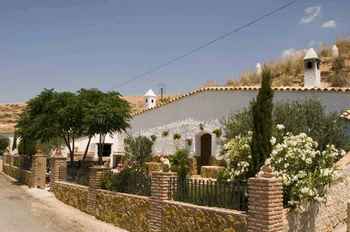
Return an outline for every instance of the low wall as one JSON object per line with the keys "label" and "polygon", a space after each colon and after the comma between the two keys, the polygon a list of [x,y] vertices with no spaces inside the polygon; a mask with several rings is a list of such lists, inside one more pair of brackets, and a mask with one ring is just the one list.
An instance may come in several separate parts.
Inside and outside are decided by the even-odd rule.
{"label": "low wall", "polygon": [[147,213],[150,207],[149,198],[135,195],[114,192],[103,190],[97,190],[96,197],[96,216],[97,218],[106,222],[111,223],[118,227],[125,229],[131,232],[145,232],[149,231],[147,219]]}
{"label": "low wall", "polygon": [[165,201],[163,205],[163,219],[162,223],[163,225],[162,232],[190,232],[194,231],[199,232],[210,232],[214,231],[231,232],[242,232],[247,231],[247,216],[245,213],[233,210],[229,210],[216,208],[212,208],[177,202],[171,201]]}
{"label": "low wall", "polygon": [[345,222],[347,217],[347,203],[350,198],[350,171],[342,170],[335,182],[327,189],[327,198],[325,203],[314,203],[303,207],[306,209],[299,211],[290,211],[287,216],[288,223],[285,224],[285,231],[292,232],[325,232],[332,231],[338,225]]}
{"label": "low wall", "polygon": [[23,170],[15,166],[12,166],[5,164],[3,166],[3,172],[8,175],[22,183],[28,185],[30,188],[32,185],[33,176],[32,178],[32,172],[27,170]]}
{"label": "low wall", "polygon": [[88,187],[80,185],[70,183],[62,181],[59,181],[54,183],[53,187],[53,191],[57,199],[84,212],[88,212],[87,211]]}

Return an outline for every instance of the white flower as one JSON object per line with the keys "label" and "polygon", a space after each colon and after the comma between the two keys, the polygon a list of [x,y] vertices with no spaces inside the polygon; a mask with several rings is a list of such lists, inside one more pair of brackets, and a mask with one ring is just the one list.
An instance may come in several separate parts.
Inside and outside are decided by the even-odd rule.
{"label": "white flower", "polygon": [[276,127],[278,130],[284,130],[285,128],[286,127],[282,124],[277,124]]}
{"label": "white flower", "polygon": [[271,137],[270,141],[271,145],[275,145],[276,143],[276,138],[275,137]]}

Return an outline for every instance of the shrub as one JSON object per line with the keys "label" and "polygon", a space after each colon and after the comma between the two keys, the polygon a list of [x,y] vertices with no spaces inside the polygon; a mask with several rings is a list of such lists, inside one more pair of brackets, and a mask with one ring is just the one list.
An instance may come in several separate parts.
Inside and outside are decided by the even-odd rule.
{"label": "shrub", "polygon": [[37,142],[30,139],[24,138],[23,138],[19,141],[18,146],[18,153],[23,155],[32,156],[36,153],[36,148]]}
{"label": "shrub", "polygon": [[304,133],[298,135],[294,135],[287,133],[283,138],[282,142],[275,144],[271,156],[271,164],[275,173],[282,179],[283,183],[285,205],[293,207],[300,205],[300,203],[314,200],[321,201],[324,199],[325,193],[325,187],[330,184],[334,176],[335,168],[335,162],[346,152],[340,152],[332,145],[327,145],[325,149],[322,152],[317,150],[318,144]]}
{"label": "shrub", "polygon": [[[278,124],[282,124],[285,126],[285,130],[294,134],[305,133],[318,142],[320,150],[323,150],[327,144],[332,144],[341,149],[349,150],[349,136],[345,135],[346,122],[339,119],[339,115],[335,112],[331,113],[327,113],[321,103],[316,100],[308,99],[302,102],[284,102],[276,103],[273,110],[273,129]],[[249,107],[236,114],[229,117],[223,121],[225,136],[228,141],[238,135],[247,136],[248,131],[252,131],[253,127],[252,111],[251,107]],[[272,132],[276,137],[276,130]]]}
{"label": "shrub", "polygon": [[190,138],[186,139],[186,142],[188,146],[192,146],[193,142],[194,141]]}
{"label": "shrub", "polygon": [[10,142],[8,138],[3,136],[0,136],[0,155],[4,155],[2,154],[4,153],[6,149],[9,145]]}
{"label": "shrub", "polygon": [[117,174],[114,174],[111,172],[104,177],[102,184],[102,188],[112,191],[126,193],[141,195],[150,195],[150,178],[147,174],[145,170],[132,167],[127,167]]}
{"label": "shrub", "polygon": [[180,149],[176,151],[174,155],[170,156],[170,158],[171,170],[177,173],[179,179],[185,179],[190,170],[190,164],[188,156],[189,156],[189,152],[187,150],[183,149]]}
{"label": "shrub", "polygon": [[129,136],[125,141],[125,151],[128,158],[131,162],[130,166],[143,167],[144,167],[146,162],[150,160],[151,158],[153,142],[148,138],[144,136],[133,137]]}
{"label": "shrub", "polygon": [[204,131],[202,130],[204,130],[204,125],[205,124],[201,123],[199,125],[200,130]]}
{"label": "shrub", "polygon": [[[321,201],[325,195],[325,187],[330,184],[334,175],[336,161],[345,153],[337,150],[333,145],[329,145],[322,151],[318,150],[318,144],[304,133],[299,134],[294,136],[290,133],[284,134],[284,127],[280,124],[278,130],[280,133],[280,138],[272,137],[270,142],[273,147],[271,155],[271,164],[274,171],[282,180],[283,184],[285,205],[295,207],[306,201],[315,200]],[[228,166],[220,177],[221,179],[228,178],[232,180],[239,179],[247,179],[249,172],[252,168],[252,152],[250,148],[251,137],[249,136],[237,136],[229,141],[225,146],[225,159],[228,163]]]}

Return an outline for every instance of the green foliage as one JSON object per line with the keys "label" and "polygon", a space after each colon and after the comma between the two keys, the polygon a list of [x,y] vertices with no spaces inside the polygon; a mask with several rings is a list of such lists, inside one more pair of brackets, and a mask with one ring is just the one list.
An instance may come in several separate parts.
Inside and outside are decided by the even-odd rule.
{"label": "green foliage", "polygon": [[150,178],[144,170],[130,167],[127,167],[117,174],[110,173],[105,176],[102,183],[102,188],[112,191],[126,193],[141,195],[146,195],[146,196],[150,195]]}
{"label": "green foliage", "polygon": [[217,138],[220,138],[222,135],[222,130],[220,128],[216,128],[218,129],[215,129],[212,131],[214,135],[215,134]]}
{"label": "green foliage", "polygon": [[9,145],[10,142],[8,138],[0,135],[0,155],[4,155],[2,154],[4,153],[6,149]]}
{"label": "green foliage", "polygon": [[170,156],[170,160],[171,166],[172,171],[176,172],[179,178],[180,179],[184,180],[188,174],[190,170],[189,154],[188,150],[184,149],[180,149],[176,151],[174,155]]}
{"label": "green foliage", "polygon": [[71,163],[74,161],[74,154],[75,140],[79,137],[88,136],[90,140],[92,136],[96,134],[104,135],[108,133],[125,130],[129,126],[128,122],[130,118],[130,108],[127,102],[121,98],[119,93],[115,92],[110,92],[104,93],[95,89],[87,90],[82,88],[78,93],[66,92],[58,92],[53,89],[45,89],[40,94],[29,101],[26,108],[17,122],[16,128],[16,132],[20,138],[28,138],[39,143],[51,144],[59,140],[64,141],[70,152]]}
{"label": "green foliage", "polygon": [[200,130],[204,131],[202,130],[204,130],[204,125],[205,124],[201,123],[199,125]]}
{"label": "green foliage", "polygon": [[[331,113],[327,113],[319,100],[307,99],[300,102],[284,102],[276,103],[273,110],[273,120],[274,128],[278,124],[282,124],[285,126],[285,130],[290,132],[293,134],[306,133],[318,143],[321,151],[329,144],[333,144],[338,148],[348,150],[350,149],[350,138],[345,134],[346,121],[339,118],[339,114],[335,112]],[[223,122],[226,138],[228,141],[238,135],[247,136],[248,131],[253,131],[252,109],[250,107],[237,114],[231,116]],[[272,130],[275,137],[276,135],[276,131]]]}
{"label": "green foliage", "polygon": [[345,62],[344,58],[339,56],[340,57],[335,58],[332,65],[332,70],[333,72],[328,81],[330,82],[332,87],[342,87],[346,86],[350,84],[349,78],[347,78],[347,75],[345,71]]}
{"label": "green foliage", "polygon": [[249,108],[245,108],[240,112],[232,115],[226,118],[222,123],[224,125],[223,129],[225,133],[225,137],[228,139],[234,138],[235,136],[242,135],[242,136],[247,135],[248,131],[252,131],[253,125],[253,118],[251,106]]}
{"label": "green foliage", "polygon": [[129,136],[129,137],[125,139],[125,151],[128,158],[131,162],[131,166],[134,166],[140,168],[145,168],[145,163],[151,159],[152,150],[153,142],[147,137],[143,136],[133,137]]}
{"label": "green foliage", "polygon": [[320,151],[323,151],[328,144],[332,144],[341,149],[349,149],[349,137],[345,133],[345,122],[339,118],[339,114],[335,112],[331,113],[327,113],[325,109],[319,101],[310,99],[308,99],[302,102],[280,103],[275,105],[273,116],[275,125],[282,124],[285,126],[285,130],[294,134],[305,133],[318,142]]}
{"label": "green foliage", "polygon": [[178,140],[181,139],[181,135],[177,133],[175,133],[173,137],[174,140]]}
{"label": "green foliage", "polygon": [[188,146],[192,146],[193,142],[194,141],[190,138],[186,139],[186,142]]}
{"label": "green foliage", "polygon": [[32,156],[35,155],[36,151],[36,148],[37,142],[32,140],[28,138],[23,138],[19,141],[18,146],[18,153],[22,155]]}
{"label": "green foliage", "polygon": [[265,161],[270,155],[272,149],[271,145],[270,140],[272,136],[272,121],[273,99],[273,91],[271,87],[272,77],[271,71],[265,67],[263,70],[261,87],[259,91],[255,102],[252,103],[253,125],[253,132],[251,145],[252,155],[252,167],[249,175],[254,176],[258,172]]}

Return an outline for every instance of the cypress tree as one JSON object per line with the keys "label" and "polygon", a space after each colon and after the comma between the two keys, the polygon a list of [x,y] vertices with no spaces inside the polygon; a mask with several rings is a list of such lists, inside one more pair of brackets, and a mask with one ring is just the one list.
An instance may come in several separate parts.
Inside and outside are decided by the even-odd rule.
{"label": "cypress tree", "polygon": [[255,176],[259,171],[261,167],[264,163],[266,159],[270,156],[272,150],[272,146],[270,142],[272,135],[272,121],[273,99],[273,91],[271,86],[272,80],[272,74],[270,68],[264,67],[262,74],[262,78],[261,87],[259,90],[256,100],[252,102],[253,120],[253,132],[251,145],[252,157],[252,164],[249,176]]}

